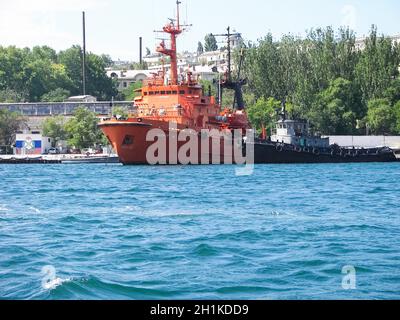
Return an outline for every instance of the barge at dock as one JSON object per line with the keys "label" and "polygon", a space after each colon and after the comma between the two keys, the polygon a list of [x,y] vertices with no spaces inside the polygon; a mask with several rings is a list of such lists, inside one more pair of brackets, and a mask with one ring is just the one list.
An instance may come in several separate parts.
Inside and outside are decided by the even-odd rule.
{"label": "barge at dock", "polygon": [[62,162],[58,159],[46,159],[41,157],[31,158],[30,157],[24,158],[20,158],[12,157],[4,158],[0,157],[0,164],[59,164]]}

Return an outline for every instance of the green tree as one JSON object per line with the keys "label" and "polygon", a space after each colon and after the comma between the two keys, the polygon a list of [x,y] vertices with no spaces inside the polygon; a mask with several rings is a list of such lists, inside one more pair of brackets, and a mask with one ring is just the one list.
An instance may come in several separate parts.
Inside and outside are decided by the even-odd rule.
{"label": "green tree", "polygon": [[[118,94],[116,83],[112,79],[108,77],[105,70],[107,63],[104,59],[104,57],[98,56],[92,53],[88,53],[86,57],[86,93],[95,96],[100,100],[110,100]],[[80,46],[73,46],[73,47],[59,53],[59,62],[65,66],[69,77],[72,81],[73,85],[71,91],[70,89],[72,95],[79,95],[83,93],[82,70],[82,51]]]}
{"label": "green tree", "polygon": [[67,73],[65,66],[61,64],[55,63],[47,59],[39,59],[32,56],[27,63],[24,70],[27,80],[25,85],[29,92],[29,100],[33,102],[40,101],[41,97],[45,94],[58,88],[63,88],[67,90],[72,89],[73,84]]}
{"label": "green tree", "polygon": [[283,97],[285,94],[279,91],[280,85],[283,82],[277,78],[281,76],[278,69],[280,64],[277,44],[273,40],[272,34],[268,34],[264,39],[260,40],[258,46],[252,49],[248,50],[247,58],[244,66],[246,75],[249,80],[249,86],[252,87],[257,98],[263,97],[267,100],[270,96],[278,100],[278,99]]}
{"label": "green tree", "polygon": [[393,105],[400,101],[400,79],[398,78],[396,78],[391,81],[390,80],[390,85],[383,93],[383,98],[387,98]]}
{"label": "green tree", "polygon": [[114,81],[107,76],[105,69],[105,65],[102,59],[98,56],[94,54],[90,53],[87,57],[87,93],[96,97],[100,100],[110,100],[118,94],[118,91]]}
{"label": "green tree", "polygon": [[391,84],[392,80],[398,76],[399,72],[400,57],[398,53],[399,47],[393,45],[391,39],[387,38],[383,36],[379,38],[377,32],[377,27],[373,25],[370,36],[365,40],[365,49],[361,52],[360,59],[356,67],[356,80],[362,93],[362,101],[366,106],[369,100],[373,99],[382,98],[385,91]]}
{"label": "green tree", "polygon": [[129,115],[129,113],[127,109],[123,107],[114,107],[112,110],[112,115],[118,117],[122,118],[127,119]]}
{"label": "green tree", "polygon": [[36,46],[32,48],[31,57],[32,60],[42,60],[49,61],[56,64],[57,62],[57,52],[53,49],[47,46]]}
{"label": "green tree", "polygon": [[395,119],[395,126],[393,131],[395,131],[392,133],[399,134],[400,134],[400,100],[394,105],[393,110],[393,111]]}
{"label": "green tree", "polygon": [[204,53],[204,49],[203,44],[199,41],[198,43],[197,54],[200,55]]}
{"label": "green tree", "polygon": [[[80,95],[82,92],[82,60],[81,48],[78,46],[74,46],[58,54],[52,49],[46,46],[20,49],[13,46],[7,47],[0,46],[0,90],[5,101],[32,102],[42,101],[42,97],[59,88],[67,90],[73,95]],[[118,93],[116,84],[106,75],[105,68],[113,64],[110,57],[106,55],[99,56],[92,53],[88,53],[87,58],[87,93],[95,96],[100,100],[109,100]]]}
{"label": "green tree", "polygon": [[114,66],[114,62],[111,57],[110,55],[103,54],[100,56],[103,61],[104,64],[106,68],[109,68]]}
{"label": "green tree", "polygon": [[138,96],[141,94],[141,89],[143,85],[143,83],[139,81],[138,82],[132,83],[126,88],[122,90],[122,100],[127,101],[132,101]]}
{"label": "green tree", "polygon": [[56,146],[59,141],[62,141],[67,139],[68,135],[66,129],[66,122],[65,117],[61,116],[60,116],[48,118],[42,124],[43,135],[49,137],[53,139],[53,147]]}
{"label": "green tree", "polygon": [[18,92],[14,90],[9,89],[5,89],[0,91],[0,103],[13,103],[26,102],[23,94]]}
{"label": "green tree", "polygon": [[96,115],[92,112],[83,107],[81,107],[75,110],[74,117],[67,122],[65,126],[66,131],[69,137],[68,141],[69,145],[79,149],[89,148],[102,143],[103,139],[103,135],[101,131],[97,126],[98,122]]}
{"label": "green tree", "polygon": [[336,34],[332,28],[310,30],[304,40],[290,35],[285,36],[279,41],[275,41],[270,33],[254,45],[248,47],[244,67],[244,71],[249,83],[249,87],[246,91],[253,94],[256,99],[262,97],[266,99],[271,97],[280,101],[285,101],[292,106],[290,111],[293,116],[311,119],[315,124],[316,128],[327,133],[356,133],[357,124],[366,118],[368,101],[377,98],[387,98],[393,106],[399,99],[400,86],[398,69],[400,62],[400,49],[398,45],[393,45],[390,39],[384,37],[378,38],[376,28],[374,28],[366,42],[364,51],[356,50],[354,32],[349,29],[340,29]]}
{"label": "green tree", "polygon": [[329,87],[317,95],[315,102],[308,114],[308,118],[317,130],[323,134],[332,135],[340,135],[353,134],[356,126],[358,115],[360,115],[360,107],[357,107],[358,101],[358,97],[355,93],[354,87],[350,81],[342,78],[338,78],[330,82]]}
{"label": "green tree", "polygon": [[76,45],[75,45],[70,48],[66,50],[59,52],[58,57],[58,61],[65,66],[68,76],[71,80],[73,85],[71,89],[71,95],[80,95],[82,92],[82,66],[81,47]]}
{"label": "green tree", "polygon": [[395,113],[388,99],[371,99],[368,104],[368,112],[367,119],[369,127],[373,133],[378,135],[381,134],[389,134],[395,131],[396,123],[396,118],[394,117]]}
{"label": "green tree", "polygon": [[215,83],[214,85],[213,81],[202,79],[199,82],[203,89],[203,93],[206,95],[208,95],[210,90],[211,90],[211,95],[215,97],[218,95],[218,87],[217,89],[218,83]]}
{"label": "green tree", "polygon": [[205,41],[204,50],[207,52],[214,51],[218,50],[218,46],[217,41],[214,35],[212,34],[207,34],[205,37]]}
{"label": "green tree", "polygon": [[57,88],[57,89],[51,91],[43,95],[41,99],[42,102],[62,102],[66,100],[70,95],[70,92],[67,90],[61,88]]}
{"label": "green tree", "polygon": [[11,112],[6,109],[0,109],[0,145],[11,146],[15,141],[15,136],[18,131],[26,124],[26,119],[19,114],[15,112]]}
{"label": "green tree", "polygon": [[6,47],[0,46],[0,90],[10,90],[16,92],[21,96],[23,101],[28,100],[29,92],[26,85],[28,78],[25,71],[26,66],[28,62],[28,58],[30,53],[29,49],[19,49],[14,46]]}
{"label": "green tree", "polygon": [[254,105],[250,106],[247,110],[248,115],[251,122],[254,127],[259,131],[261,130],[263,125],[270,132],[275,127],[275,123],[277,120],[278,111],[281,109],[281,102],[273,98],[266,99],[262,97],[257,100],[257,101]]}

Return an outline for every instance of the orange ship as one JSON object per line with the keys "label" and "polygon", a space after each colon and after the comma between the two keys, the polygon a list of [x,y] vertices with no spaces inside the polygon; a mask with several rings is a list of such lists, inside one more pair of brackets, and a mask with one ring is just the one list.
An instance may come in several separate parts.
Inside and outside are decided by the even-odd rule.
{"label": "orange ship", "polygon": [[227,109],[223,110],[211,94],[204,94],[204,90],[188,71],[185,75],[178,75],[177,62],[177,52],[176,39],[184,31],[179,20],[179,1],[177,1],[177,19],[172,21],[163,28],[163,32],[169,34],[171,44],[168,49],[163,41],[157,48],[157,52],[169,57],[171,62],[170,77],[166,78],[165,72],[161,72],[144,81],[140,94],[134,101],[135,113],[126,119],[116,118],[102,120],[99,125],[118,155],[122,164],[156,164],[148,160],[148,150],[156,141],[148,141],[150,131],[154,129],[165,133],[165,156],[160,158],[159,164],[177,164],[182,163],[179,156],[179,149],[185,145],[186,141],[171,140],[170,136],[178,136],[181,131],[187,131],[196,136],[198,148],[192,155],[185,153],[185,159],[192,159],[188,164],[226,163],[226,159],[233,159],[234,155],[228,155],[222,139],[218,148],[201,148],[202,130],[217,130],[222,134],[240,130],[244,133],[250,126],[247,116],[244,110],[241,88],[242,83],[231,82],[230,69],[220,86],[225,88],[235,90],[238,108],[234,110]]}

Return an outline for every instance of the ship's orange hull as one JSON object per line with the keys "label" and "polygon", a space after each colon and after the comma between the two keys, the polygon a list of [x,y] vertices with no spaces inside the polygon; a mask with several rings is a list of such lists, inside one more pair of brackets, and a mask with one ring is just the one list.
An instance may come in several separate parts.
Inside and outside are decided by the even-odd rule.
{"label": "ship's orange hull", "polygon": [[[159,140],[151,141],[147,141],[147,137],[150,130],[159,129],[165,134],[165,148],[166,154],[165,156],[166,162],[161,164],[180,164],[181,160],[179,156],[179,151],[188,141],[176,141],[176,146],[171,149],[169,137],[171,133],[169,123],[164,121],[150,120],[142,120],[132,119],[132,121],[114,121],[104,122],[99,125],[102,130],[119,156],[121,163],[128,165],[142,165],[153,164],[148,158],[148,149]],[[229,160],[225,159],[225,142],[221,139],[217,148],[213,148],[212,139],[207,139],[209,149],[204,151],[201,146],[204,141],[201,137],[201,132],[196,132],[197,144],[196,160],[189,164],[218,164],[229,163]],[[177,133],[187,128],[181,125],[177,125]],[[229,159],[233,159],[233,151]]]}

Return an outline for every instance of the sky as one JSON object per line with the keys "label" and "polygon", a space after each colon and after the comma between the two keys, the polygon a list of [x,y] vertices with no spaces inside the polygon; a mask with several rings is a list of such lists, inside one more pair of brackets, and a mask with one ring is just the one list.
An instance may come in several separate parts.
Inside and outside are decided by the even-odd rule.
{"label": "sky", "polygon": [[[99,54],[108,54],[115,60],[137,61],[139,57],[139,37],[143,37],[144,48],[148,47],[152,52],[159,42],[153,30],[161,30],[170,17],[174,19],[176,10],[175,0],[0,0],[0,46],[16,45],[18,47],[32,47],[36,45],[47,45],[59,51],[82,43],[82,11],[86,11],[86,26],[87,50]],[[258,0],[181,0],[181,20],[193,25],[179,38],[178,51],[196,51],[198,42],[203,40],[207,33],[225,33],[227,26],[241,33],[245,40],[256,41],[270,32],[278,39],[283,35],[289,33],[303,37],[306,31],[318,27],[332,26],[336,28],[343,26],[349,26],[361,37],[369,32],[372,24],[377,24],[379,32],[388,35],[400,35],[400,25],[398,21],[400,14],[400,1],[396,0]]]}

